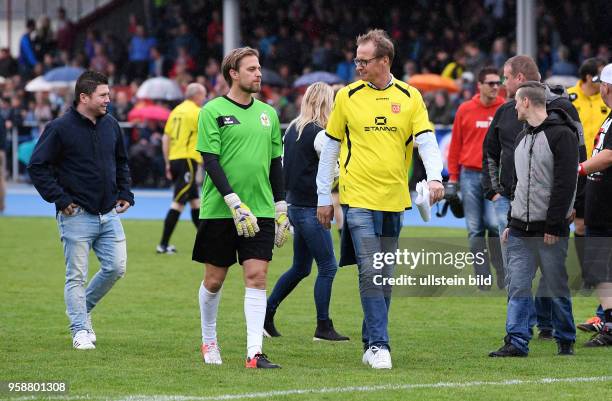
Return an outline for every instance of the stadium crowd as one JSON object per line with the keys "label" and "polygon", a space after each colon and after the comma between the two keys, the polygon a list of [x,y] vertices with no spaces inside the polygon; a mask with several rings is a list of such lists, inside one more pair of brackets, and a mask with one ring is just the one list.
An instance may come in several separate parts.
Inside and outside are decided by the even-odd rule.
{"label": "stadium crowd", "polygon": [[[265,85],[260,97],[276,109],[282,123],[287,123],[298,115],[303,90],[293,89],[293,82],[304,73],[320,70],[336,73],[347,84],[355,79],[354,57],[355,37],[363,27],[378,26],[389,32],[397,47],[397,55],[391,73],[405,81],[416,73],[435,73],[455,79],[462,89],[452,96],[443,91],[427,93],[425,97],[431,120],[437,124],[452,124],[458,106],[472,97],[476,89],[476,75],[481,68],[490,64],[500,69],[505,60],[516,52],[514,1],[490,0],[446,1],[416,1],[407,10],[398,1],[383,9],[367,1],[355,1],[355,7],[347,9],[343,4],[329,4],[319,0],[282,2],[277,0],[257,1],[242,1],[241,20],[243,43],[259,50],[264,73],[274,74],[281,80],[272,85]],[[53,19],[45,15],[27,22],[18,54],[12,54],[8,48],[0,50],[0,113],[8,128],[18,127],[20,143],[35,142],[47,122],[63,113],[72,103],[72,91],[26,92],[24,88],[29,81],[59,66],[76,66],[97,70],[108,76],[112,89],[112,114],[120,121],[127,121],[127,113],[143,101],[134,97],[137,87],[148,77],[165,76],[176,81],[184,91],[189,82],[198,82],[207,88],[208,100],[227,92],[228,88],[220,73],[223,33],[220,2],[195,2],[183,0],[155,1],[153,26],[147,26],[132,15],[126,30],[130,36],[124,40],[111,30],[102,31],[81,26],[67,18],[65,10],[59,8]],[[595,56],[607,62],[611,59],[606,39],[596,28],[601,17],[596,8],[566,0],[558,7],[547,7],[548,1],[540,1],[537,6],[538,66],[544,78],[553,75],[578,75],[578,66],[586,59]],[[161,148],[162,123],[150,121],[126,132],[135,184],[141,186],[166,186]],[[32,146],[26,146],[20,158],[24,167]]]}

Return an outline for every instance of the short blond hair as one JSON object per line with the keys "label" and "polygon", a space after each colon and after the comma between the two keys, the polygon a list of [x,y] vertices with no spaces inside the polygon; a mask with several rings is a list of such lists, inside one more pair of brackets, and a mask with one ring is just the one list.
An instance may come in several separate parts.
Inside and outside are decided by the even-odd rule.
{"label": "short blond hair", "polygon": [[513,77],[515,77],[521,72],[527,81],[540,81],[541,77],[537,65],[534,60],[530,56],[524,55],[516,55],[507,60],[503,65],[509,66]]}
{"label": "short blond hair", "polygon": [[369,31],[365,34],[359,35],[357,38],[357,46],[368,42],[372,42],[375,47],[375,57],[380,57],[387,56],[389,59],[389,64],[392,64],[394,57],[394,47],[393,43],[388,35],[384,30],[380,29],[374,29]]}
{"label": "short blond hair", "polygon": [[223,59],[221,67],[224,78],[231,88],[232,80],[230,74],[230,70],[238,71],[240,66],[240,62],[244,57],[251,56],[255,56],[259,58],[259,53],[257,50],[250,47],[242,47],[231,50]]}

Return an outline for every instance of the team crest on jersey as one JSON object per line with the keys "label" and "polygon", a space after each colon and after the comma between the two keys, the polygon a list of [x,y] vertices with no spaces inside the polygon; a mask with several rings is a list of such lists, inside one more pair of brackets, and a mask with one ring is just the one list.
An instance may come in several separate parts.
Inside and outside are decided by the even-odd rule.
{"label": "team crest on jersey", "polygon": [[270,120],[267,114],[264,112],[265,113],[261,113],[260,118],[261,124],[266,127],[269,127],[270,125]]}
{"label": "team crest on jersey", "polygon": [[391,103],[391,109],[392,113],[397,114],[399,114],[401,111],[401,105],[398,103]]}

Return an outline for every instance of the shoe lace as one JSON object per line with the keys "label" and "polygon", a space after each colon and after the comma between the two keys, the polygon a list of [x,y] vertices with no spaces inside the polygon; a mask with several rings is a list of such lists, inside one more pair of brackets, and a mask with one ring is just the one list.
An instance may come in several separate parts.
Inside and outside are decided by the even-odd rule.
{"label": "shoe lace", "polygon": [[266,354],[262,353],[258,353],[254,355],[253,359],[261,359],[268,360],[268,358]]}

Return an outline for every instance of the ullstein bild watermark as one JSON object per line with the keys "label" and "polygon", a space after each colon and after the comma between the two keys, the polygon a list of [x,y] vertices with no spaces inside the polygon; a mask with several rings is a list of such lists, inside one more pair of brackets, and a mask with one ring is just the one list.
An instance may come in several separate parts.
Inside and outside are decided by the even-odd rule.
{"label": "ullstein bild watermark", "polygon": [[[450,267],[457,270],[462,270],[467,267],[475,265],[480,265],[486,262],[486,250],[481,252],[459,251],[455,252],[427,251],[423,249],[417,251],[396,249],[395,252],[378,252],[373,254],[373,269],[381,270],[387,266],[402,266],[414,271],[421,267],[432,268]],[[439,286],[443,287],[456,286],[490,286],[492,282],[492,276],[473,275],[461,276],[456,274],[448,275],[426,274],[427,275],[413,275],[403,274],[393,277],[386,277],[381,274],[374,275],[373,282],[375,286],[415,286],[432,287]]]}

